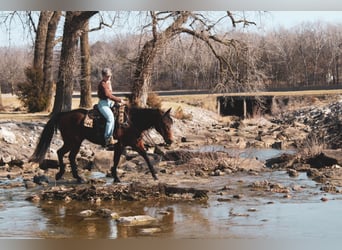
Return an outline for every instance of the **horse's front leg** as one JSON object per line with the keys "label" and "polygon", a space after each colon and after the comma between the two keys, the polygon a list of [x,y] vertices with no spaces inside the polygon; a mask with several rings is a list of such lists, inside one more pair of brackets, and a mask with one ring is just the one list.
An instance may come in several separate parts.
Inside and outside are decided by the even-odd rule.
{"label": "horse's front leg", "polygon": [[158,180],[155,170],[148,156],[147,155],[146,151],[144,147],[143,142],[141,139],[140,141],[138,141],[137,145],[134,146],[134,150],[136,150],[145,160],[148,166],[154,180]]}
{"label": "horse's front leg", "polygon": [[119,183],[120,181],[120,180],[117,175],[117,169],[120,159],[121,156],[124,148],[120,143],[116,143],[114,146],[114,150],[113,167],[111,169],[111,174],[114,180],[112,181],[115,183]]}
{"label": "horse's front leg", "polygon": [[65,172],[65,165],[63,161],[63,159],[64,155],[70,150],[65,144],[58,150],[57,151],[58,158],[59,164],[59,172],[56,174],[55,179],[57,180],[61,179]]}

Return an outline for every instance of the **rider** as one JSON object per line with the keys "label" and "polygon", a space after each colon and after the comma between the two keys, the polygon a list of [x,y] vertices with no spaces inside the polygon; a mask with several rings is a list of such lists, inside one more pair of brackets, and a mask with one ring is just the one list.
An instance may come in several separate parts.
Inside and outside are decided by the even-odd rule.
{"label": "rider", "polygon": [[105,142],[105,146],[111,146],[116,143],[113,137],[113,133],[115,124],[115,118],[113,113],[111,109],[114,105],[113,101],[117,103],[123,103],[122,99],[119,97],[113,95],[112,92],[112,87],[110,79],[111,79],[112,74],[110,69],[105,67],[102,71],[102,80],[99,82],[98,87],[98,98],[99,96],[98,108],[107,121],[106,124],[104,135]]}

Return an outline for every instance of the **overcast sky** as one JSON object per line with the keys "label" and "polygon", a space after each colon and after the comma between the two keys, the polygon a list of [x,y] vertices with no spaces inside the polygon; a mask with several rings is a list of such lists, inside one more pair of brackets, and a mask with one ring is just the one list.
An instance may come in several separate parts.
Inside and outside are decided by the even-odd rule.
{"label": "overcast sky", "polygon": [[290,28],[303,22],[311,22],[322,21],[342,24],[342,11],[270,11],[270,19],[266,18],[264,25],[271,28],[274,27],[284,26],[286,28]]}

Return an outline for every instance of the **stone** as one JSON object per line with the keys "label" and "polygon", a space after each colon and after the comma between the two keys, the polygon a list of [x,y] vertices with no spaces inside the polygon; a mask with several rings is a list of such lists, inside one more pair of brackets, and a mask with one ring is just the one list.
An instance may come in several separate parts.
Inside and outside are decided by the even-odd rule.
{"label": "stone", "polygon": [[92,216],[95,212],[92,210],[84,210],[80,212],[79,215],[83,217],[88,217]]}
{"label": "stone", "polygon": [[7,143],[11,144],[15,144],[16,142],[16,137],[14,133],[14,132],[11,131],[6,128],[1,128],[0,131],[0,139],[2,136],[3,141],[5,141]]}
{"label": "stone", "polygon": [[121,217],[116,221],[120,224],[130,226],[136,226],[149,225],[157,221],[156,219],[148,215],[137,215],[135,216],[131,216]]}
{"label": "stone", "polygon": [[150,235],[156,233],[161,232],[161,229],[159,228],[144,228],[140,230],[140,233],[144,235]]}

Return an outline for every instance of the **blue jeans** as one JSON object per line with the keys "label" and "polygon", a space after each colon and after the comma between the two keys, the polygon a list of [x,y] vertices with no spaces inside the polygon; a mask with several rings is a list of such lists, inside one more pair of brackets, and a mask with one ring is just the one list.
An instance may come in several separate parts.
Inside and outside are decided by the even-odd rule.
{"label": "blue jeans", "polygon": [[104,136],[105,141],[107,141],[109,137],[113,135],[113,133],[115,125],[115,119],[112,111],[111,108],[114,104],[111,100],[107,99],[105,100],[100,100],[98,103],[98,108],[101,113],[105,118],[107,120],[105,129]]}

